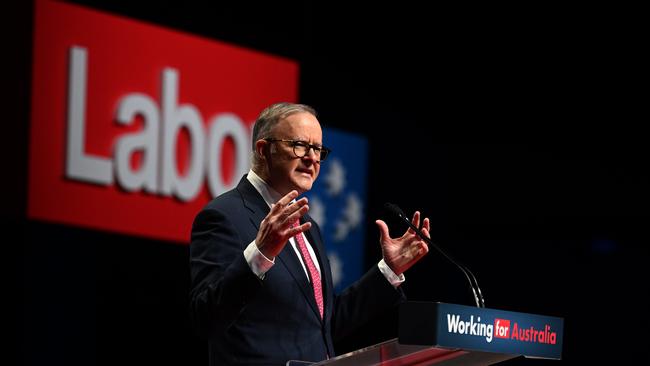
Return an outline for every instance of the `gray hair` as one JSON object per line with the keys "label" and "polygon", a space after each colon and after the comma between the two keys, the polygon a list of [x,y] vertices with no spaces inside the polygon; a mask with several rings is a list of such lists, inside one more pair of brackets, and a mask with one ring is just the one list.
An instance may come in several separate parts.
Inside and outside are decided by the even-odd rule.
{"label": "gray hair", "polygon": [[[279,121],[293,114],[304,112],[317,116],[315,109],[308,105],[283,102],[270,105],[261,112],[254,124],[252,136],[252,150],[255,152],[255,144],[259,139],[268,138],[271,130]],[[254,153],[252,155],[252,161],[253,167],[257,167],[260,163],[259,157]]]}

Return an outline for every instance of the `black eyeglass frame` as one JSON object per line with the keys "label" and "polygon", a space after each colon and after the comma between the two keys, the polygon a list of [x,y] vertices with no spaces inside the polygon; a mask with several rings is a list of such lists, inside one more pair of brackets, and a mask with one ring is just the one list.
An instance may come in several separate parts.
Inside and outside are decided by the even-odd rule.
{"label": "black eyeglass frame", "polygon": [[[321,145],[310,144],[305,141],[297,140],[286,139],[264,138],[265,141],[270,142],[286,142],[291,144],[295,156],[301,158],[305,157],[309,152],[310,149],[314,150],[314,152],[319,158],[319,162],[325,161],[330,152],[331,154],[331,149]],[[301,157],[296,151],[297,146],[307,147],[304,154]]]}

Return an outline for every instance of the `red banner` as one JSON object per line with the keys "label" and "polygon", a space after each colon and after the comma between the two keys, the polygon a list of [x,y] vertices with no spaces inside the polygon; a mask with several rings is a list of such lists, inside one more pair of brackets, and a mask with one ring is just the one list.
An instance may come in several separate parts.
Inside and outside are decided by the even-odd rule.
{"label": "red banner", "polygon": [[187,243],[193,217],[209,199],[233,187],[248,169],[251,149],[250,130],[255,117],[264,107],[276,101],[296,101],[299,67],[294,61],[72,5],[46,1],[36,1],[29,170],[28,218]]}

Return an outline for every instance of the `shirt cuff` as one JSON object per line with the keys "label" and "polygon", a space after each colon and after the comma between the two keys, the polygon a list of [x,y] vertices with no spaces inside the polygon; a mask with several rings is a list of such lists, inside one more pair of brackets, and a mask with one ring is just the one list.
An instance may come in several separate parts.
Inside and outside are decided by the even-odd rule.
{"label": "shirt cuff", "polygon": [[272,260],[268,259],[258,248],[254,240],[247,247],[244,251],[244,256],[246,261],[254,274],[260,279],[264,279],[266,273],[274,264],[274,259]]}
{"label": "shirt cuff", "polygon": [[383,258],[378,264],[378,267],[380,271],[393,287],[397,288],[406,280],[404,274],[396,275],[390,267],[386,263]]}

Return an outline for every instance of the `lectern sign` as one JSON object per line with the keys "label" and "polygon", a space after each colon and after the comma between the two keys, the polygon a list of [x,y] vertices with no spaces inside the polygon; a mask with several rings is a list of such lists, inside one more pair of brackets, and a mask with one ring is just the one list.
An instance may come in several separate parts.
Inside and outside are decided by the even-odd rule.
{"label": "lectern sign", "polygon": [[[543,358],[560,359],[562,352],[563,319],[555,317],[442,303],[407,303],[400,310],[400,341],[409,344],[428,344],[445,347]],[[415,324],[412,328],[409,324]]]}
{"label": "lectern sign", "polygon": [[493,324],[489,323],[481,323],[481,316],[470,315],[469,320],[463,320],[460,314],[455,314],[447,313],[447,333],[485,337],[485,341],[489,343],[493,341],[493,337],[508,340],[513,340],[527,342],[556,344],[557,340],[557,334],[549,324],[545,324],[543,329],[537,329],[533,326],[525,327],[514,321],[511,329],[511,320],[498,318],[495,318]]}
{"label": "lectern sign", "polygon": [[446,321],[438,324],[438,343],[441,347],[452,343],[466,349],[484,350],[500,353],[512,353],[551,358],[561,358],[563,320],[560,318],[490,309],[440,303],[438,311]]}

